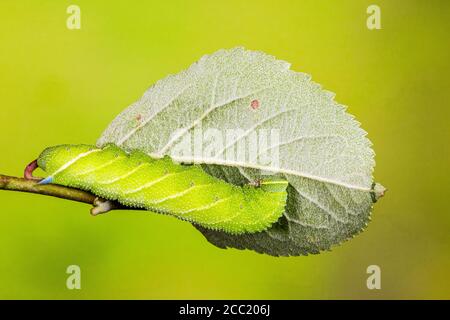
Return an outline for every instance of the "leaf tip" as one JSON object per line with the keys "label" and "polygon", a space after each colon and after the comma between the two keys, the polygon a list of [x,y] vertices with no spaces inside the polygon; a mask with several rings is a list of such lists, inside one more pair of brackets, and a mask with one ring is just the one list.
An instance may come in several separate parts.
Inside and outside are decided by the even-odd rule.
{"label": "leaf tip", "polygon": [[372,197],[374,202],[377,202],[378,200],[379,199],[384,196],[384,195],[387,190],[384,186],[378,183],[374,183],[372,187]]}

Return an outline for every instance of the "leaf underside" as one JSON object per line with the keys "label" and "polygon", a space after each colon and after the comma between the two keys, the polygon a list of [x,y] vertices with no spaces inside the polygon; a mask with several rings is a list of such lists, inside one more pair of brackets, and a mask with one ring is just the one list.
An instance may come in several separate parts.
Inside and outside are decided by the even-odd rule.
{"label": "leaf underside", "polygon": [[[276,256],[301,255],[319,252],[350,238],[360,232],[369,221],[372,204],[372,173],[374,166],[374,153],[364,131],[343,106],[334,101],[334,95],[310,80],[310,76],[290,70],[290,65],[267,54],[238,48],[233,48],[205,56],[186,70],[161,80],[145,92],[142,98],[118,115],[103,133],[97,143],[98,147],[112,142],[128,151],[139,149],[154,157],[169,155],[176,161],[201,164],[205,171],[228,182],[240,185],[263,178],[270,172],[289,181],[288,198],[285,212],[282,218],[270,228],[265,231],[253,234],[233,235],[196,226],[210,242],[221,248],[232,247],[240,249],[249,249]],[[225,142],[222,148],[213,149],[208,155],[180,155],[175,152],[178,144],[200,129],[214,129],[224,133],[227,129],[241,129],[240,134]],[[226,155],[240,143],[252,145],[252,132],[276,129],[279,134],[277,161],[267,162],[276,155],[270,150],[258,150],[258,156],[246,156],[244,161],[230,161]],[[206,140],[201,148],[209,147]],[[255,100],[259,108],[253,108]]]}

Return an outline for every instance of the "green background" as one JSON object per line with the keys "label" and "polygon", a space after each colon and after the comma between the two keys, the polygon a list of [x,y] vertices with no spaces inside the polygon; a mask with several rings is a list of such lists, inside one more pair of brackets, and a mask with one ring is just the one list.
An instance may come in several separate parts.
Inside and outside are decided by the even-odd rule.
{"label": "green background", "polygon": [[[120,1],[74,1],[81,9],[81,30],[67,30],[66,25],[68,1],[1,1],[0,8],[0,95],[1,100],[0,173],[20,176],[24,166],[48,146],[63,143],[94,143],[104,128],[120,111],[140,97],[144,90],[160,78],[185,68],[204,54],[239,45],[267,52],[292,63],[292,69],[312,74],[314,80],[337,94],[336,100],[346,105],[368,132],[376,153],[375,178],[390,190],[375,207],[372,221],[365,232],[331,251],[307,257],[274,258],[249,251],[221,250],[211,245],[190,225],[170,217],[148,213],[120,211],[97,217],[90,217],[87,205],[36,195],[0,191],[0,298],[246,298],[296,299],[301,298],[450,298],[449,131],[449,41],[450,1],[375,1],[381,8],[382,30],[367,30],[365,9],[374,1]],[[80,265],[82,274],[82,290],[67,290],[65,283],[69,264]],[[372,264],[380,265],[382,273],[382,290],[368,290],[366,268]]]}

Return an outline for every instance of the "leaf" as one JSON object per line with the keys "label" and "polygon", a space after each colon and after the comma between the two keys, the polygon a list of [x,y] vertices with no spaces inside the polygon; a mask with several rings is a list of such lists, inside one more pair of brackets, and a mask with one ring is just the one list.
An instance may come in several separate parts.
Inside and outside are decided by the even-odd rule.
{"label": "leaf", "polygon": [[[345,108],[334,101],[334,95],[310,80],[310,76],[290,70],[290,64],[263,53],[236,48],[204,56],[185,71],[166,77],[147,90],[141,99],[119,114],[102,134],[97,144],[101,147],[110,141],[127,150],[139,149],[154,157],[169,155],[176,161],[187,163],[200,163],[205,171],[228,182],[242,184],[263,178],[269,173],[289,180],[287,207],[283,217],[268,230],[256,234],[232,235],[218,231],[212,231],[196,226],[209,241],[217,246],[252,250],[273,255],[297,255],[320,252],[351,237],[363,229],[369,220],[373,199],[382,194],[382,186],[376,195],[373,189],[372,173],[375,162],[371,144],[357,122],[345,112]],[[270,132],[277,132],[278,138],[276,143],[256,152],[247,149],[244,157],[230,159],[228,155],[240,145],[250,146],[255,143],[255,132]],[[192,143],[196,133],[216,130],[225,136],[231,128],[240,133],[223,143],[221,148],[211,148],[206,139]],[[192,148],[209,149],[208,153],[199,153],[191,149],[183,153],[178,150],[183,141],[191,142]]]}

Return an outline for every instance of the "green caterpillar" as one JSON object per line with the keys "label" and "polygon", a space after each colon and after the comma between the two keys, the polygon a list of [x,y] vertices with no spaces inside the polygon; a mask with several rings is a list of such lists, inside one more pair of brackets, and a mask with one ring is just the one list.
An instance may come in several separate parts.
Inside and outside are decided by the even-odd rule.
{"label": "green caterpillar", "polygon": [[86,145],[59,145],[45,149],[37,159],[37,165],[47,173],[48,177],[39,182],[43,184],[52,183],[86,190],[104,199],[117,201],[125,206],[141,208],[160,213],[168,214],[210,229],[224,231],[232,234],[253,233],[265,230],[282,216],[286,203],[288,182],[284,180],[264,180],[255,185],[236,186],[214,177],[203,171],[199,165],[188,165],[176,164],[167,156],[161,159],[154,159],[140,151],[126,152],[113,144],[108,144],[102,148]]}

